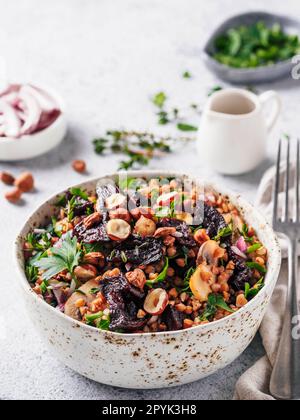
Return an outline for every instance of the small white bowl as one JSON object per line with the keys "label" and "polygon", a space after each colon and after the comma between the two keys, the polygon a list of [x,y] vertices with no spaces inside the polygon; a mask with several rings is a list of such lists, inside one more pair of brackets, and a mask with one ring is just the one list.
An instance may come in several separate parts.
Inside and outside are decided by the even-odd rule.
{"label": "small white bowl", "polygon": [[18,138],[0,137],[0,161],[17,161],[31,159],[46,153],[59,145],[65,136],[67,128],[64,103],[58,94],[47,88],[41,87],[41,88],[52,96],[58,104],[61,111],[61,113],[57,119],[48,127],[36,133],[29,135],[25,135]]}

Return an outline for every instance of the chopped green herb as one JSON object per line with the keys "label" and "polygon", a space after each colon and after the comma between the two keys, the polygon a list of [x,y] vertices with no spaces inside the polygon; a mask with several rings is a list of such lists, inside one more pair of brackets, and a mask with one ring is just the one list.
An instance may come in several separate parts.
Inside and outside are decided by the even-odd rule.
{"label": "chopped green herb", "polygon": [[93,325],[94,321],[95,321],[103,316],[103,312],[101,311],[99,312],[94,314],[88,315],[85,316],[86,321],[88,324],[89,325]]}
{"label": "chopped green herb", "polygon": [[251,299],[255,297],[258,293],[264,286],[264,279],[262,278],[251,288],[250,284],[248,283],[245,284],[245,298],[247,299]]}
{"label": "chopped green herb", "polygon": [[300,53],[300,41],[298,36],[285,33],[281,25],[277,24],[270,27],[263,21],[251,25],[246,25],[235,28],[231,28],[225,33],[218,37],[215,43],[216,52],[214,56],[216,60],[225,65],[237,68],[256,68],[260,66],[266,66],[289,59]]}
{"label": "chopped green herb", "polygon": [[165,266],[164,266],[163,270],[155,280],[150,280],[146,282],[146,285],[151,288],[155,284],[165,281],[166,277],[167,277],[167,273],[169,266],[169,258],[166,258]]}
{"label": "chopped green herb", "polygon": [[38,268],[31,265],[27,265],[25,270],[27,279],[31,283],[35,283],[37,281],[38,277]]}
{"label": "chopped green herb", "polygon": [[223,238],[225,238],[231,236],[233,232],[233,228],[232,225],[228,225],[228,226],[224,228],[219,231],[217,236],[215,236],[213,240],[217,242],[218,242]]}
{"label": "chopped green herb", "polygon": [[246,264],[249,268],[257,270],[258,272],[262,274],[266,274],[267,271],[266,268],[255,262],[247,262]]}
{"label": "chopped green herb", "polygon": [[208,298],[207,306],[206,307],[200,318],[201,321],[205,321],[208,320],[216,314],[218,308],[222,309],[228,312],[232,313],[234,312],[227,304],[222,296],[217,294],[211,294]]}
{"label": "chopped green herb", "polygon": [[249,247],[248,246],[247,253],[248,254],[250,254],[257,251],[258,250],[262,247],[262,244],[258,243],[257,243],[253,245]]}
{"label": "chopped green herb", "polygon": [[46,293],[48,289],[47,290],[48,286],[49,286],[47,281],[45,280],[41,283],[40,288],[42,292],[42,294],[45,294]]}
{"label": "chopped green herb", "polygon": [[101,330],[108,331],[110,326],[110,320],[108,319],[101,319],[97,325],[97,329],[98,328]]}
{"label": "chopped green herb", "polygon": [[79,197],[85,200],[88,200],[88,195],[85,191],[78,187],[74,187],[69,190],[71,194],[75,197]]}
{"label": "chopped green herb", "polygon": [[193,274],[195,273],[196,269],[196,268],[191,267],[187,272],[184,279],[183,289],[180,291],[185,292],[189,292],[190,290],[190,280]]}

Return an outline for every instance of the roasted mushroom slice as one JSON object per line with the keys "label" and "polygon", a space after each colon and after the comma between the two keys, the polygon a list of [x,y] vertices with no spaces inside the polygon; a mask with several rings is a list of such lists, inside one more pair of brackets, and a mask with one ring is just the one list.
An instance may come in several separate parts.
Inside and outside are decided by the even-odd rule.
{"label": "roasted mushroom slice", "polygon": [[81,318],[79,310],[76,306],[76,302],[80,299],[84,299],[86,303],[88,303],[92,302],[95,298],[95,296],[90,293],[91,290],[99,287],[99,283],[94,279],[89,281],[82,286],[78,289],[81,292],[74,292],[67,301],[65,305],[65,314],[77,320],[81,320]]}

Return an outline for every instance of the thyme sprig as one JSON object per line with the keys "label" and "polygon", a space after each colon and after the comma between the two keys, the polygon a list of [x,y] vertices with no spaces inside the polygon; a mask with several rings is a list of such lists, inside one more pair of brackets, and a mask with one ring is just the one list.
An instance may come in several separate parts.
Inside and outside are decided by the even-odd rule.
{"label": "thyme sprig", "polygon": [[175,138],[171,136],[159,136],[153,133],[147,132],[114,130],[116,131],[107,131],[105,137],[97,138],[93,140],[94,149],[95,153],[102,155],[109,153],[115,153],[123,155],[127,158],[121,161],[119,166],[119,170],[125,170],[148,165],[153,158],[162,156],[164,154],[172,152],[173,147],[176,142],[188,142],[194,139],[187,137]]}

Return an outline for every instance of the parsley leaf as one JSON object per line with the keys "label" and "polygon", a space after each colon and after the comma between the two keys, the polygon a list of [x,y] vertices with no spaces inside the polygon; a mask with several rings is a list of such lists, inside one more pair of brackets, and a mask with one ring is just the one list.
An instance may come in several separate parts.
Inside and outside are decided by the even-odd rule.
{"label": "parsley leaf", "polygon": [[196,132],[198,131],[198,127],[188,124],[184,123],[183,123],[178,123],[177,125],[177,129],[184,132]]}
{"label": "parsley leaf", "polygon": [[162,109],[164,106],[167,99],[167,97],[165,93],[164,92],[160,92],[154,96],[152,100],[153,104],[159,108]]}
{"label": "parsley leaf", "polygon": [[44,271],[42,277],[44,280],[48,280],[61,272],[65,270],[72,274],[75,267],[79,265],[81,254],[77,247],[77,237],[72,238],[71,233],[67,233],[64,239],[60,248],[50,248],[51,255],[45,257],[34,263],[34,266],[43,271]]}

